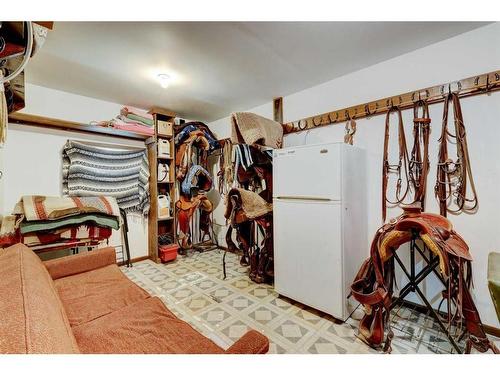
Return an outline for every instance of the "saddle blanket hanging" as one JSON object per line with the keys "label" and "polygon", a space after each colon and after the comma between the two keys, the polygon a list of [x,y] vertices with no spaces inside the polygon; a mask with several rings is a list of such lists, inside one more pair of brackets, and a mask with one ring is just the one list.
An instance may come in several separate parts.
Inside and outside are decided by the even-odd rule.
{"label": "saddle blanket hanging", "polygon": [[138,212],[146,215],[149,211],[149,165],[146,150],[129,150],[105,148],[72,141],[68,141],[62,151],[63,167],[62,174],[63,194],[71,196],[94,196],[103,195],[115,197],[119,207],[128,212]]}

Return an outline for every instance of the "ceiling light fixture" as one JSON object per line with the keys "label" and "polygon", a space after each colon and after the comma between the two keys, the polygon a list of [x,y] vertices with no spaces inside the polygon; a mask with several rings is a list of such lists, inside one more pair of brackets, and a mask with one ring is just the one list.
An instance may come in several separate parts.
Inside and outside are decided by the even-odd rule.
{"label": "ceiling light fixture", "polygon": [[163,88],[167,88],[169,85],[170,80],[170,76],[162,73],[163,74],[158,74],[158,76],[157,76],[161,87]]}

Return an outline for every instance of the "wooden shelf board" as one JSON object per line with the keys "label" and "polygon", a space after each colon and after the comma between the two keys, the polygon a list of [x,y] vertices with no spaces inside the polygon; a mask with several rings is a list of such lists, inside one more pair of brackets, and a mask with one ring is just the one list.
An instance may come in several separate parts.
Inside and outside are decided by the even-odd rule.
{"label": "wooden shelf board", "polygon": [[57,119],[41,116],[17,112],[9,114],[9,122],[18,124],[42,127],[47,128],[57,129],[95,134],[108,135],[113,137],[130,139],[141,140],[145,141],[147,139],[151,136],[137,133],[120,130],[108,127],[104,127]]}
{"label": "wooden shelf board", "polygon": [[174,158],[170,157],[166,157],[158,156],[157,159],[162,160],[171,160]]}
{"label": "wooden shelf board", "polygon": [[170,140],[174,137],[171,135],[167,135],[157,134],[157,137],[160,138]]}
{"label": "wooden shelf board", "polygon": [[173,184],[176,182],[174,181],[163,181],[161,182],[157,182],[157,184],[166,184],[164,185]]}
{"label": "wooden shelf board", "polygon": [[160,222],[173,220],[173,219],[172,215],[171,217],[165,218],[158,218],[157,221]]}
{"label": "wooden shelf board", "polygon": [[148,111],[148,113],[153,114],[159,114],[168,117],[176,117],[176,113],[164,108],[155,106]]}

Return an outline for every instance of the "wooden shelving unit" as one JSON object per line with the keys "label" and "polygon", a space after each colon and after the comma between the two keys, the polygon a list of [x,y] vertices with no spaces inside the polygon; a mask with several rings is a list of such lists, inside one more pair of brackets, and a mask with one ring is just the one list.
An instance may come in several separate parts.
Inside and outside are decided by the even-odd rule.
{"label": "wooden shelving unit", "polygon": [[[149,258],[158,263],[160,262],[158,250],[158,236],[162,234],[171,234],[175,242],[176,240],[176,223],[174,203],[176,198],[175,187],[175,159],[174,136],[173,127],[171,135],[163,135],[158,133],[158,122],[169,122],[173,125],[175,118],[176,114],[163,108],[155,107],[148,111],[153,115],[155,134],[147,143],[148,147],[148,156],[150,167],[150,192],[151,206],[148,226],[149,242]],[[170,217],[162,218],[158,216],[158,195],[170,195],[171,204]],[[170,145],[170,157],[164,157],[158,156],[158,140],[167,140]],[[167,164],[169,167],[169,181],[159,182],[157,174],[159,164]]]}

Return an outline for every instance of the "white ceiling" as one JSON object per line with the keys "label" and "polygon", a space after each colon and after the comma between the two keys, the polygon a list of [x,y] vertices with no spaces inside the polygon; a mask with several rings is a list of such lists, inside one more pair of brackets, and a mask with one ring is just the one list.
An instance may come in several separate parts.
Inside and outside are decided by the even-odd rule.
{"label": "white ceiling", "polygon": [[[151,23],[143,22],[57,22],[41,51],[33,59],[27,67],[27,80],[31,83],[113,102],[147,108],[156,105],[168,108],[187,118],[209,121],[221,118],[236,110],[244,110],[271,101],[273,97],[284,96],[363,68],[485,25],[479,22],[274,22],[267,23],[177,22]],[[167,73],[173,78],[169,89],[162,89],[156,80],[157,73]]]}

